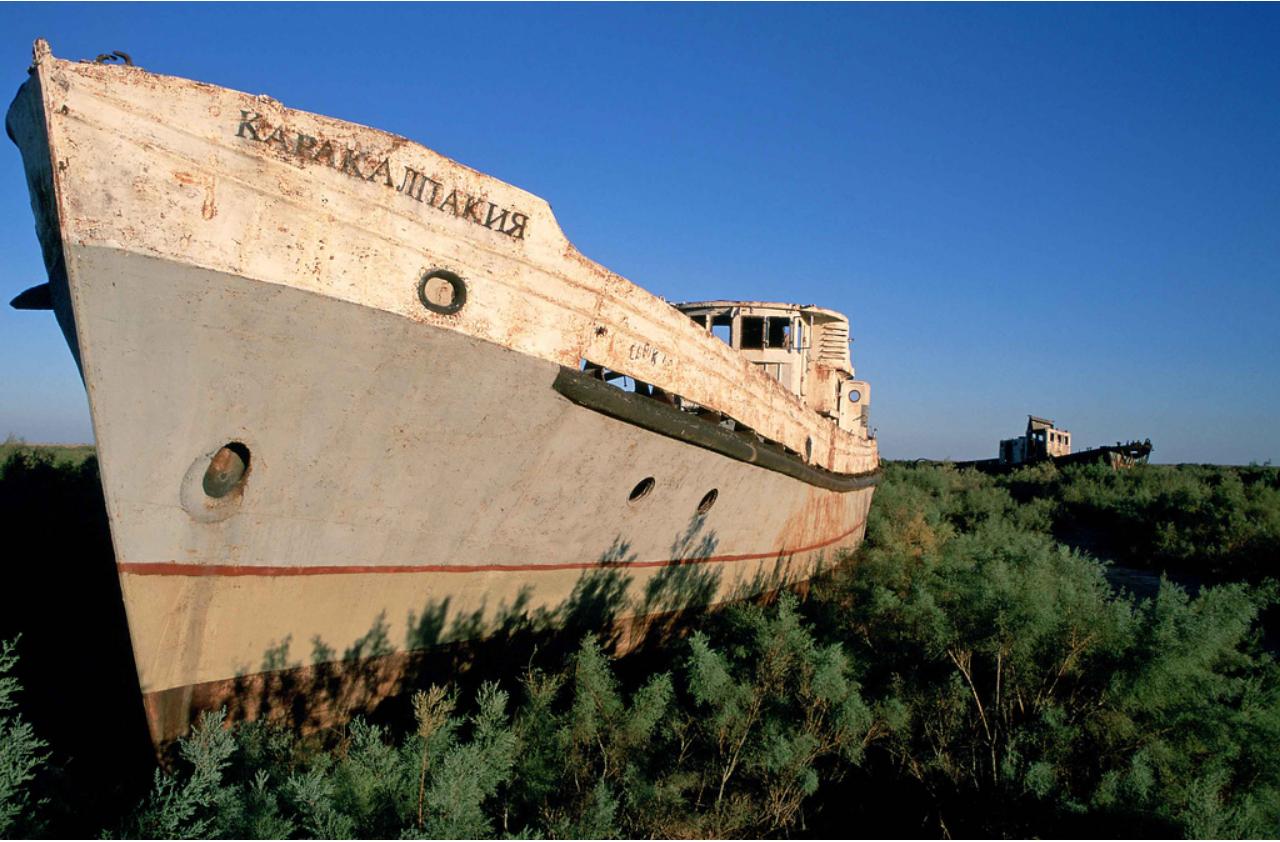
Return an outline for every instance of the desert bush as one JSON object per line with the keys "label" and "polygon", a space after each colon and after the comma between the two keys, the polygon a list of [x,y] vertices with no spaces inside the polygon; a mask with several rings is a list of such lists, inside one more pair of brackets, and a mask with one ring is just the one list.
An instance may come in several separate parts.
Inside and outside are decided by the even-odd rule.
{"label": "desert bush", "polygon": [[1263,746],[1274,746],[1280,719],[1276,661],[1258,647],[1256,620],[1271,594],[1239,585],[1209,588],[1194,598],[1166,582],[1155,600],[1138,602],[1110,590],[1101,564],[1024,525],[999,495],[975,495],[973,473],[926,467],[890,469],[892,491],[875,508],[860,558],[824,582],[812,608],[823,613],[819,626],[841,638],[864,669],[864,692],[884,704],[894,699],[906,720],[873,750],[885,752],[882,765],[928,794],[927,809],[914,819],[939,831],[971,835],[1042,835],[1068,826],[1093,834],[1124,826],[1132,834],[1236,836],[1270,835],[1280,821],[1279,764]]}
{"label": "desert bush", "polygon": [[1080,541],[1119,562],[1133,566],[1182,571],[1221,580],[1263,581],[1280,575],[1280,470],[1269,467],[1228,467],[1146,465],[1118,472],[1100,465],[1069,467],[1060,471],[1046,465],[1019,471],[995,481],[1018,495],[1025,505],[1044,507],[1057,537],[1072,542]]}
{"label": "desert bush", "polygon": [[687,687],[692,704],[679,721],[680,734],[690,741],[690,790],[696,790],[696,829],[704,836],[760,836],[790,829],[797,823],[806,798],[819,789],[820,761],[830,758],[857,765],[867,744],[875,738],[880,723],[862,697],[849,660],[839,643],[820,644],[800,617],[794,596],[785,593],[772,611],[746,606],[729,620],[738,626],[719,649],[705,633],[694,634],[686,665]]}
{"label": "desert bush", "polygon": [[[149,795],[110,826],[117,836],[178,838],[751,837],[850,833],[856,826],[891,835],[1252,837],[1277,835],[1280,814],[1280,669],[1262,644],[1260,619],[1275,602],[1275,587],[1262,584],[1275,550],[1279,487],[1274,469],[1148,468],[1125,472],[1037,465],[999,478],[941,466],[890,464],[875,499],[862,549],[815,582],[805,599],[787,591],[692,618],[685,637],[621,660],[589,634],[570,655],[539,655],[520,673],[476,686],[431,686],[412,693],[412,719],[355,719],[343,727],[303,737],[265,722],[228,725],[219,713],[205,716],[152,781]],[[58,832],[77,793],[47,788],[47,749],[15,710],[14,649],[6,644],[0,663],[0,836]],[[1187,565],[1249,580],[1205,587],[1194,596],[1165,581],[1151,600],[1112,590],[1105,565],[1062,542],[1083,529],[1126,560]],[[24,480],[56,493],[88,483],[94,463],[71,468],[22,454],[0,471],[5,498],[20,502]]]}
{"label": "desert bush", "polygon": [[16,651],[18,640],[0,642],[0,837],[6,838],[31,835],[41,830],[40,811],[42,806],[41,799],[33,794],[33,784],[47,759],[47,744],[35,734],[31,725],[24,721],[17,708],[17,695],[22,687],[12,673],[17,661]]}

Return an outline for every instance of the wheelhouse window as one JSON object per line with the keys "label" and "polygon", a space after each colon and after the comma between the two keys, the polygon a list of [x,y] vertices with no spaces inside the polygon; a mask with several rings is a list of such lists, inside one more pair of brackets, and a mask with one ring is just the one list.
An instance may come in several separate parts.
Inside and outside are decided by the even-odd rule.
{"label": "wheelhouse window", "polygon": [[728,345],[732,345],[732,316],[727,313],[712,317],[711,326],[712,334],[723,341]]}
{"label": "wheelhouse window", "polygon": [[768,322],[767,340],[769,348],[790,350],[792,346],[791,341],[791,319],[787,317],[769,317]]}

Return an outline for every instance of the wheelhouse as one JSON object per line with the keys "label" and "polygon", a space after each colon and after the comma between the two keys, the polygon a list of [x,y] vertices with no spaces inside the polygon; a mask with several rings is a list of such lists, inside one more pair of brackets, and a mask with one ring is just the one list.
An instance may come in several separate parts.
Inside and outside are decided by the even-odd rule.
{"label": "wheelhouse", "polygon": [[813,306],[767,302],[721,301],[684,302],[674,305],[705,330],[724,341],[802,400],[808,406],[832,419],[844,429],[868,432],[870,387],[866,382],[856,379],[849,352],[849,324],[847,318],[838,312]]}

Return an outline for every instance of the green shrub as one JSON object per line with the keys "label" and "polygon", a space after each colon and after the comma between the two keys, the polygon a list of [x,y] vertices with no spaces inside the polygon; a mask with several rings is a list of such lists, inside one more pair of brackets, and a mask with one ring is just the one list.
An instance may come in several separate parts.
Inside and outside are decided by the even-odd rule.
{"label": "green shrub", "polygon": [[[875,499],[862,549],[814,583],[806,600],[786,591],[694,617],[688,634],[646,654],[615,659],[591,636],[567,657],[539,656],[522,673],[474,687],[433,686],[412,694],[412,722],[353,720],[344,727],[304,737],[264,723],[226,724],[221,714],[208,714],[181,743],[172,769],[156,772],[150,794],[117,825],[120,835],[169,838],[754,837],[878,830],[886,835],[1259,837],[1276,835],[1280,820],[1280,669],[1260,639],[1260,621],[1276,602],[1274,586],[1227,582],[1192,595],[1167,581],[1146,601],[1112,590],[1104,564],[1057,539],[1109,550],[1125,561],[1189,566],[1220,576],[1263,581],[1275,558],[1280,492],[1275,469],[1143,468],[1132,471],[1034,466],[998,478],[948,467],[890,464]],[[0,835],[28,835],[44,831],[46,748],[15,711],[14,649],[0,650]],[[53,488],[60,468],[24,458],[11,462],[12,478],[30,475]]]}
{"label": "green shrub", "polygon": [[23,720],[17,709],[16,696],[21,688],[17,679],[11,675],[17,661],[16,649],[18,640],[0,642],[0,837],[6,838],[31,835],[42,829],[39,812],[43,806],[43,800],[32,795],[32,785],[47,760],[47,744],[36,736],[31,725]]}
{"label": "green shrub", "polygon": [[204,713],[191,735],[181,741],[180,753],[186,774],[169,774],[157,769],[151,793],[127,825],[123,835],[133,838],[199,839],[221,836],[234,822],[240,806],[235,788],[223,780],[236,745],[232,734],[222,727],[226,712]]}
{"label": "green shrub", "polygon": [[[1137,603],[1110,590],[1101,565],[1030,527],[999,494],[974,492],[986,479],[972,472],[926,467],[890,468],[892,492],[877,502],[860,557],[821,585],[814,607],[823,629],[844,641],[863,668],[864,693],[884,704],[894,699],[906,720],[872,750],[888,752],[890,768],[930,794],[925,820],[944,832],[978,835],[1040,835],[1070,826],[1095,834],[1120,825],[1133,834],[1272,835],[1280,820],[1279,761],[1269,749],[1280,743],[1280,677],[1273,656],[1260,650],[1255,636],[1258,613],[1271,601],[1268,594],[1238,585],[1207,589],[1195,598],[1165,582],[1156,600]],[[1014,491],[1031,499],[1052,476],[1042,472]]]}

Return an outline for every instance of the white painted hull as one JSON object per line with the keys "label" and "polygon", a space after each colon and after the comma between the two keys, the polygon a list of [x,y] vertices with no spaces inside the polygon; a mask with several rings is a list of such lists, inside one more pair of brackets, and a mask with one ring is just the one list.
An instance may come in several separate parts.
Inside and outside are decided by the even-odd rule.
{"label": "white painted hull", "polygon": [[[157,741],[180,734],[190,709],[215,702],[237,678],[365,654],[370,630],[378,630],[380,657],[485,633],[511,611],[555,611],[603,569],[619,584],[613,612],[618,618],[650,615],[806,578],[822,560],[861,541],[872,488],[834,491],[580,407],[552,388],[561,369],[588,358],[723,411],[797,452],[811,441],[813,467],[845,475],[873,472],[879,463],[874,442],[836,429],[663,302],[584,259],[565,241],[544,202],[395,137],[286,109],[268,100],[124,68],[62,63],[38,52],[35,78],[15,102],[9,125],[24,154],[57,310],[87,386],[114,544],[140,681]],[[244,136],[242,113],[270,114],[270,123],[366,150],[369,160],[396,160],[509,211],[499,230],[424,204],[358,169],[360,179]],[[253,454],[242,492],[215,501],[203,493],[200,481],[214,451],[234,440]],[[468,302],[457,316],[423,309],[415,285],[425,269],[444,266],[467,278]],[[696,589],[671,586],[691,561],[700,572]],[[632,503],[627,495],[645,476],[655,479],[653,492]],[[704,516],[696,508],[711,488],[718,499]],[[516,237],[513,212],[526,217]]]}

